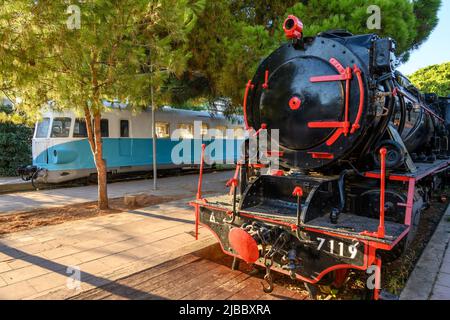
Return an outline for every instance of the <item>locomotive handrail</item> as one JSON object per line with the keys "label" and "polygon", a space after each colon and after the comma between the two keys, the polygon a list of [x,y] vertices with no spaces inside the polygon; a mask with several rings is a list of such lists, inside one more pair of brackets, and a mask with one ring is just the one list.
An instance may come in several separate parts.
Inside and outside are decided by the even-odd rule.
{"label": "locomotive handrail", "polygon": [[344,128],[345,125],[344,122],[334,121],[320,121],[316,122],[309,122],[308,125],[309,128]]}
{"label": "locomotive handrail", "polygon": [[[196,197],[197,201],[202,199],[202,184],[203,174],[204,162],[205,154],[206,144],[202,144],[202,149],[200,163],[200,168],[198,184],[198,188]],[[196,204],[195,209],[195,239],[198,240],[199,230],[199,218],[200,220],[199,213],[199,206],[200,205]]]}
{"label": "locomotive handrail", "polygon": [[378,229],[376,232],[371,232],[367,231],[361,232],[361,236],[362,235],[374,237],[381,239],[385,238],[385,209],[386,175],[386,159],[387,149],[384,147],[379,150],[380,156],[380,177],[379,175],[380,181],[380,209],[379,207],[380,215],[380,219]]}
{"label": "locomotive handrail", "polygon": [[357,77],[359,88],[360,94],[360,98],[358,111],[357,116],[350,132],[352,134],[356,132],[360,127],[360,121],[362,116],[364,104],[364,88],[361,73],[361,71],[355,63],[353,70]]}
{"label": "locomotive handrail", "polygon": [[249,80],[246,86],[246,87],[243,104],[243,109],[244,117],[245,129],[248,130],[250,129],[249,124],[248,126],[247,109],[247,105],[248,95],[251,88],[253,88],[252,82],[253,81]]}
{"label": "locomotive handrail", "polygon": [[[339,75],[332,75],[311,77],[309,81],[314,82],[346,81],[345,100],[345,118],[343,122],[335,121],[308,122],[308,128],[339,128],[325,143],[329,146],[333,145],[342,134],[347,136],[348,133],[353,134],[360,128],[360,122],[362,117],[364,105],[364,87],[362,77],[362,73],[358,66],[355,64],[353,68],[348,67],[344,68],[341,63],[334,58],[331,58],[329,62],[334,66],[339,73]],[[353,124],[350,129],[349,113],[350,93],[350,81],[352,78],[354,72],[357,78],[359,91],[359,102],[357,115]]]}
{"label": "locomotive handrail", "polygon": [[263,85],[262,86],[263,89],[268,89],[269,74],[269,70],[266,70],[265,73],[265,81]]}
{"label": "locomotive handrail", "polygon": [[340,73],[337,75],[330,75],[320,76],[310,77],[310,82],[327,82],[338,81],[351,80],[352,76],[351,73],[346,72],[346,70],[339,61],[338,62],[335,58],[331,58],[329,61],[337,70]]}
{"label": "locomotive handrail", "polygon": [[331,58],[329,61],[336,69],[339,73],[339,75],[331,75],[312,77],[310,78],[310,82],[321,82],[342,81],[346,81],[345,98],[345,118],[343,122],[335,121],[309,122],[308,125],[309,128],[340,128],[327,140],[326,144],[329,146],[333,145],[343,133],[346,137],[350,131],[349,112],[350,82],[353,76],[351,67],[344,68],[340,62],[336,58]]}
{"label": "locomotive handrail", "polygon": [[[420,107],[424,110],[429,114],[434,117],[441,122],[445,122],[445,120],[430,109],[426,106],[421,104]],[[397,94],[402,95],[409,98],[409,99],[414,100],[416,97],[413,96],[408,93],[408,91],[404,91],[402,88],[398,88],[400,89],[397,89]]]}
{"label": "locomotive handrail", "polygon": [[384,147],[380,149],[381,174],[380,185],[380,223],[378,229],[378,237],[380,238],[384,238],[385,236],[385,198],[386,176],[386,159],[387,149]]}

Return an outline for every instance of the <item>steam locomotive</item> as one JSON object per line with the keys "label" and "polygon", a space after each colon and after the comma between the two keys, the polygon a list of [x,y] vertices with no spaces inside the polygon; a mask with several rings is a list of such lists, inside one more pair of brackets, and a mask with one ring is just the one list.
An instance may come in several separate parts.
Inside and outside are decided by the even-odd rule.
{"label": "steam locomotive", "polygon": [[[260,64],[253,79],[248,82],[243,103],[246,128],[260,139],[265,133],[271,151],[253,153],[254,146],[246,142],[242,161],[237,165],[236,175],[229,181],[230,195],[203,199],[200,188],[196,201],[192,203],[196,210],[197,222],[210,229],[217,237],[224,252],[235,257],[234,268],[239,260],[266,268],[264,291],[271,292],[273,287],[271,270],[277,271],[304,282],[313,297],[319,285],[342,286],[350,269],[366,270],[375,265],[375,282],[370,295],[375,299],[382,298],[380,267],[384,261],[398,258],[413,239],[420,221],[421,212],[429,206],[431,195],[443,185],[445,174],[450,164],[448,148],[448,129],[449,121],[448,100],[433,94],[422,94],[396,69],[395,40],[371,34],[354,35],[344,30],[334,30],[320,33],[314,37],[303,37],[303,23],[296,16],[289,16],[283,26],[288,42],[277,49]],[[279,170],[270,170],[277,161]]]}

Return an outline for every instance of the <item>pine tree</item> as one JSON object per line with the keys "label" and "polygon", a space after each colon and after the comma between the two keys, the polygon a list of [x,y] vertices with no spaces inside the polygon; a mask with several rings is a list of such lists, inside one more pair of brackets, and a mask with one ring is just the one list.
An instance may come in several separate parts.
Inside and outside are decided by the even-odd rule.
{"label": "pine tree", "polygon": [[[217,97],[228,97],[232,99],[232,107],[240,106],[246,83],[261,60],[274,48],[285,40],[282,25],[288,14],[295,14],[304,22],[304,32],[306,36],[313,36],[320,32],[332,29],[346,29],[353,33],[377,33],[381,36],[393,37],[397,43],[397,53],[403,61],[407,61],[410,50],[416,48],[426,39],[437,23],[437,13],[441,0],[430,0],[314,0],[293,1],[287,0],[225,0],[221,1],[207,0],[204,14],[199,18],[199,22],[189,37],[189,41],[192,58],[189,62],[189,72],[176,81],[176,87],[183,93],[178,96],[180,104],[185,100],[195,100],[201,97],[211,100]],[[381,11],[381,30],[371,30],[367,29],[367,21],[371,14],[368,10],[369,5],[378,5]]]}
{"label": "pine tree", "polygon": [[[180,75],[189,56],[185,43],[187,34],[195,26],[197,13],[202,10],[202,1],[182,0],[117,0],[75,1],[69,6],[66,1],[42,0],[37,1],[19,0],[5,0],[0,9],[0,51],[2,58],[0,85],[2,90],[12,96],[20,97],[22,102],[17,106],[29,114],[38,113],[43,105],[49,103],[53,109],[72,110],[85,118],[88,131],[88,140],[94,157],[98,179],[99,209],[108,209],[107,184],[107,164],[104,160],[100,127],[101,116],[105,109],[104,100],[127,102],[130,108],[137,111],[150,104],[150,87],[152,83],[157,92],[171,73]],[[159,102],[165,97],[157,95]]]}

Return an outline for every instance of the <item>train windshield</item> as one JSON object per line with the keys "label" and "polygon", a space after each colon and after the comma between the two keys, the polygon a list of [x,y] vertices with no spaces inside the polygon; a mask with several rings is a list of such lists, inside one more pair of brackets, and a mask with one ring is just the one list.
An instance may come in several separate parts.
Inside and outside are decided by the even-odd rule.
{"label": "train windshield", "polygon": [[47,138],[50,122],[50,118],[43,118],[43,120],[37,124],[36,131],[35,137],[38,138]]}
{"label": "train windshield", "polygon": [[71,122],[71,118],[54,118],[52,127],[51,136],[53,138],[65,138],[69,137]]}

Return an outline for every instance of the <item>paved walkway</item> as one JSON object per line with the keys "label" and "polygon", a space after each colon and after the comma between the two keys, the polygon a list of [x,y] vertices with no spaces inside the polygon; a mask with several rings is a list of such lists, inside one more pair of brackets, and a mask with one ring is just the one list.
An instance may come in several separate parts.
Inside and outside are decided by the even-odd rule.
{"label": "paved walkway", "polygon": [[410,277],[400,297],[401,300],[450,300],[450,210],[450,205],[437,228],[432,238],[423,253],[420,259]]}
{"label": "paved walkway", "polygon": [[[68,222],[60,225],[42,227],[23,232],[19,232],[0,238],[0,299],[65,299],[85,291],[161,264],[167,261],[212,245],[216,242],[211,233],[200,227],[200,240],[196,242],[193,235],[194,225],[193,209],[186,204],[188,199],[127,212]],[[121,291],[130,293],[139,289],[122,285]],[[210,181],[223,175],[209,175]],[[180,184],[178,190],[192,185],[184,186]],[[136,292],[136,295],[145,295],[145,292]],[[79,273],[81,282],[77,281]]]}
{"label": "paved walkway", "polygon": [[[97,185],[91,186],[24,192],[0,195],[0,213],[11,213],[21,211],[61,206],[80,203],[95,201],[97,200]],[[188,175],[160,178],[158,181],[158,190],[153,192],[153,180],[141,180],[113,183],[108,185],[108,194],[110,198],[122,197],[126,194],[134,194],[143,192],[154,195],[162,195],[166,196],[177,195],[185,195],[187,198],[196,195],[197,189],[198,175]],[[225,187],[226,181],[233,175],[233,171],[222,171],[204,174],[203,185],[203,194],[222,192],[226,191]]]}
{"label": "paved walkway", "polygon": [[34,188],[31,183],[30,181],[24,181],[19,177],[0,177],[0,194],[7,193],[25,191],[29,191],[34,190]]}
{"label": "paved walkway", "polygon": [[30,183],[25,181],[24,181],[19,177],[0,177],[0,186],[2,186],[10,184],[19,184]]}

